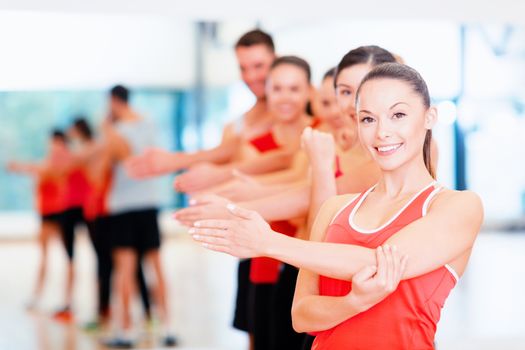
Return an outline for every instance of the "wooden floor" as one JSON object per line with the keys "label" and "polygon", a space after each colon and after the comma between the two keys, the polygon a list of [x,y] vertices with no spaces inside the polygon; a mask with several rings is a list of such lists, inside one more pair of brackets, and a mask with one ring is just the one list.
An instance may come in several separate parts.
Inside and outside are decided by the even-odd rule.
{"label": "wooden floor", "polygon": [[[488,233],[484,232],[478,241],[467,272],[451,295],[445,307],[436,340],[438,350],[474,350],[495,349],[502,350],[525,349],[525,234],[513,233]],[[44,297],[39,311],[29,312],[25,309],[33,285],[39,253],[35,241],[0,242],[0,350],[85,350],[104,349],[100,342],[107,334],[85,332],[81,326],[94,317],[95,297],[94,257],[90,244],[85,235],[79,234],[76,263],[77,277],[74,300],[76,323],[68,326],[53,321],[50,316],[55,309],[60,306],[63,295],[65,257],[58,242],[54,243],[51,250],[50,270]],[[231,257],[206,251],[194,244],[185,234],[165,239],[162,252],[170,291],[170,302],[177,334],[181,341],[180,349],[207,349],[242,350],[247,348],[245,335],[230,328],[232,315],[237,261]],[[158,327],[154,324],[147,327],[140,327],[140,349],[159,349]],[[135,304],[134,313],[140,325],[140,306]]]}

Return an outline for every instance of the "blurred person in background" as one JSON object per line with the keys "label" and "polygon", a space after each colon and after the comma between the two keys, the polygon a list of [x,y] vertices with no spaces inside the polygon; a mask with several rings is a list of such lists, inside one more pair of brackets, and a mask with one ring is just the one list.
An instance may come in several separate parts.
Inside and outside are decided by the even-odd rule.
{"label": "blurred person in background", "polygon": [[[159,149],[151,148],[139,155],[131,156],[127,163],[127,169],[132,177],[141,178],[160,175],[186,168],[194,169],[192,173],[179,179],[176,186],[179,190],[189,190],[194,188],[207,187],[215,184],[213,170],[219,173],[218,180],[225,181],[233,176],[232,171],[236,166],[246,173],[266,172],[268,169],[283,168],[290,164],[292,156],[284,151],[277,151],[263,157],[259,157],[257,162],[240,164],[248,155],[240,150],[240,144],[268,132],[273,126],[274,118],[267,108],[267,104],[265,87],[268,74],[275,57],[275,47],[272,37],[267,33],[259,29],[255,29],[243,34],[235,44],[235,52],[241,75],[243,81],[256,98],[256,102],[252,108],[232,122],[224,126],[221,144],[213,149],[190,153],[177,152],[173,153]],[[254,347],[248,318],[250,281],[249,282],[250,264],[250,259],[244,259],[239,262],[236,303],[234,314],[233,326],[250,334],[250,348]],[[192,178],[201,183],[192,185]],[[225,164],[222,168],[211,164]],[[184,179],[190,180],[184,187]],[[183,185],[178,186],[181,180]]]}
{"label": "blurred person in background", "polygon": [[62,218],[66,205],[66,179],[63,168],[64,161],[69,158],[67,147],[66,136],[61,130],[56,129],[52,131],[49,140],[47,154],[45,158],[38,162],[28,162],[12,161],[7,165],[7,169],[12,172],[34,176],[35,182],[35,200],[37,209],[40,215],[41,222],[38,236],[38,240],[40,251],[40,257],[35,288],[31,299],[28,305],[29,310],[38,309],[39,304],[43,291],[48,268],[48,253],[50,241],[55,234],[62,240]]}
{"label": "blurred person in background", "polygon": [[156,179],[138,180],[130,177],[124,168],[124,163],[129,156],[144,152],[147,148],[155,145],[155,130],[152,123],[141,117],[129,104],[129,89],[118,84],[109,91],[109,116],[103,127],[105,140],[104,149],[108,156],[113,170],[112,180],[107,199],[109,215],[108,216],[115,276],[115,283],[119,306],[112,314],[118,325],[118,330],[112,339],[107,340],[106,345],[110,347],[133,347],[137,340],[133,327],[131,313],[131,302],[134,295],[137,262],[142,254],[148,266],[152,267],[156,282],[154,290],[155,302],[162,324],[162,345],[171,347],[177,343],[172,333],[166,286],[160,255],[161,238],[157,219],[159,200],[159,190]]}
{"label": "blurred person in background", "polygon": [[[68,131],[68,138],[71,144],[74,156],[74,162],[83,165],[88,184],[83,206],[83,216],[86,220],[89,234],[95,253],[97,261],[97,295],[98,303],[96,320],[85,325],[86,330],[96,330],[108,324],[110,313],[111,285],[111,277],[113,268],[111,240],[107,216],[108,210],[106,202],[112,178],[109,152],[102,152],[104,145],[101,137],[97,140],[87,120],[83,117],[76,117]],[[141,299],[144,308],[146,319],[151,319],[150,300],[141,262],[141,258],[137,260],[137,279],[140,291]]]}

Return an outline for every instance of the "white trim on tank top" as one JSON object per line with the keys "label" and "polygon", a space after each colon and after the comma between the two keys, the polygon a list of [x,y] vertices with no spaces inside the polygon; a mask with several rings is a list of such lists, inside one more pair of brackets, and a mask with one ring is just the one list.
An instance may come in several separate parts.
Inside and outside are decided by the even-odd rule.
{"label": "white trim on tank top", "polygon": [[371,234],[376,233],[384,229],[398,218],[408,207],[412,202],[416,199],[426,190],[437,183],[437,181],[433,181],[426,186],[417,193],[389,220],[378,228],[370,229],[364,229],[357,226],[354,222],[354,216],[364,200],[368,195],[377,185],[377,184],[373,186],[368,190],[365,193],[357,203],[352,210],[349,216],[348,221],[351,228],[360,233],[367,234]]}
{"label": "white trim on tank top", "polygon": [[[422,216],[426,215],[428,211],[428,207],[431,201],[443,187],[439,186],[434,189],[426,199],[423,205],[422,210]],[[419,195],[431,186],[437,183],[437,181],[435,181],[427,186],[422,190],[413,198],[409,201],[407,205],[388,223],[384,225],[385,227],[392,222],[407,208]],[[351,204],[360,196],[356,195],[351,198],[346,204],[341,207],[331,220],[330,225],[334,222],[337,217]],[[452,266],[448,264],[443,265],[449,272],[455,280],[457,284],[459,280],[459,276]],[[368,190],[362,198],[366,196],[366,195],[377,186],[375,185]],[[359,202],[356,206],[360,204]],[[349,220],[350,222],[350,215]]]}
{"label": "white trim on tank top", "polygon": [[336,218],[350,205],[359,197],[359,194],[352,196],[350,200],[345,203],[336,213],[333,217],[331,221],[330,220],[330,225],[333,224]]}
{"label": "white trim on tank top", "polygon": [[426,199],[423,205],[422,210],[422,216],[426,216],[430,202],[437,194],[443,187],[441,186],[436,186],[436,187],[430,194]]}
{"label": "white trim on tank top", "polygon": [[452,275],[456,282],[457,284],[459,281],[459,276],[452,266],[448,264],[445,264],[444,266],[449,272]]}

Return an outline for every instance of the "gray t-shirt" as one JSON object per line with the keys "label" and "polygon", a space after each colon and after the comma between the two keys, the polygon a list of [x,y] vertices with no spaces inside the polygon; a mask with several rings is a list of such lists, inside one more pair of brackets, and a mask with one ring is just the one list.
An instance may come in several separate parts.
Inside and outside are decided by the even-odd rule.
{"label": "gray t-shirt", "polygon": [[[111,189],[109,195],[109,210],[111,214],[116,214],[129,211],[153,208],[157,207],[160,201],[159,194],[160,189],[158,179],[153,178],[149,179],[139,180],[131,178],[126,172],[122,164],[119,162],[113,168],[113,176]],[[126,140],[131,150],[131,155],[141,154],[146,148],[154,146],[155,134],[155,130],[154,126],[151,122],[144,120],[129,122],[120,122],[115,125],[116,132]]]}

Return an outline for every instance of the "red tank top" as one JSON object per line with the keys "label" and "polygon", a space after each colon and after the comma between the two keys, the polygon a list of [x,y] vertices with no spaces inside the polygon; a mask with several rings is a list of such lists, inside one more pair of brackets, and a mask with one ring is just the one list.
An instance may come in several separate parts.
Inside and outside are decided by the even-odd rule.
{"label": "red tank top", "polygon": [[66,200],[66,204],[67,208],[83,207],[89,192],[90,192],[90,185],[84,170],[80,167],[74,169],[68,174],[67,179]]}
{"label": "red tank top", "polygon": [[111,173],[109,172],[103,175],[103,182],[101,186],[97,186],[94,184],[90,184],[89,190],[86,194],[86,196],[83,208],[84,216],[87,220],[93,220],[100,216],[106,216],[109,212],[107,206],[107,198],[111,184]]}
{"label": "red tank top", "polygon": [[254,138],[249,141],[251,145],[255,147],[260,153],[263,153],[268,151],[275,150],[280,148],[280,146],[275,140],[272,131],[265,133]]}
{"label": "red tank top", "polygon": [[311,123],[310,127],[314,129],[318,128],[322,123],[322,120],[318,117],[314,117],[316,116],[312,117]]}
{"label": "red tank top", "polygon": [[63,178],[46,178],[40,180],[37,185],[37,204],[38,210],[41,215],[47,215],[59,213],[65,210],[66,206],[65,199],[65,191],[66,189],[64,183]]}
{"label": "red tank top", "polygon": [[[368,310],[349,319],[329,330],[318,332],[311,350],[385,349],[394,350],[419,349],[418,350],[434,349],[434,337],[441,310],[447,297],[457,281],[457,275],[450,266],[446,265],[432,272],[407,280],[401,281],[396,290],[385,299]],[[433,182],[413,197],[403,209],[386,224],[376,230],[366,230],[357,228],[353,221],[355,213],[372,188],[355,198],[336,215],[327,229],[325,242],[357,245],[370,248],[376,248],[405,226],[425,215],[429,201],[440,189]],[[351,282],[319,276],[319,295],[330,296],[345,296],[351,291]]]}
{"label": "red tank top", "polygon": [[[250,272],[250,281],[255,284],[270,283],[276,283],[278,279],[281,262],[277,260],[265,257],[259,257],[251,259]],[[272,132],[267,132],[249,141],[259,152],[263,153],[280,148],[280,145],[275,140]],[[296,226],[285,220],[275,221],[269,223],[272,229],[277,232],[291,236],[295,236],[297,230]]]}

